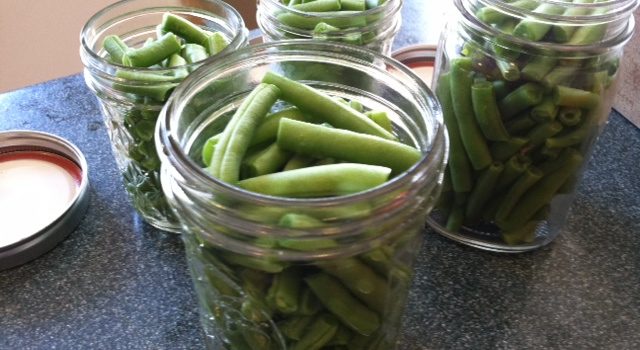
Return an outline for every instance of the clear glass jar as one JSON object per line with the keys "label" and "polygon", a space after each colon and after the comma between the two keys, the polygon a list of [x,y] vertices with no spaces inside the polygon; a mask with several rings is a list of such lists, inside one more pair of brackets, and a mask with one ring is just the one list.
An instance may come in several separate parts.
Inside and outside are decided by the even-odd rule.
{"label": "clear glass jar", "polygon": [[[286,5],[282,4],[280,0],[258,0],[257,21],[264,36],[264,41],[274,41],[290,39],[312,39],[346,43],[365,47],[389,56],[394,38],[401,26],[401,14],[402,0],[389,0],[377,7],[363,11],[347,11],[319,12],[309,13],[296,10]],[[326,31],[315,31],[316,26],[321,21],[340,30]]]}
{"label": "clear glass jar", "polygon": [[[185,74],[176,74],[191,71],[207,61],[215,60],[219,56],[247,45],[248,32],[240,15],[234,8],[219,0],[196,0],[185,3],[179,0],[125,0],[106,7],[90,18],[81,31],[80,55],[84,66],[84,76],[86,84],[97,96],[112,145],[112,149],[123,178],[125,187],[136,210],[149,224],[166,231],[176,231],[179,226],[162,193],[159,176],[160,162],[155,150],[153,137],[156,120],[161,109],[173,90],[184,78]],[[221,32],[230,43],[223,51],[202,61],[173,68],[152,67],[148,68],[136,68],[115,64],[106,59],[106,53],[102,46],[105,36],[116,34],[130,47],[139,47],[149,37],[156,38],[156,26],[162,22],[162,17],[165,12],[176,14],[208,30]],[[157,82],[136,79],[137,74],[151,74],[167,78]]]}
{"label": "clear glass jar", "polygon": [[[411,280],[412,265],[420,244],[426,216],[439,197],[448,145],[437,101],[420,78],[398,63],[373,52],[349,45],[301,40],[266,43],[246,48],[226,57],[225,62],[211,62],[190,76],[176,91],[162,113],[157,128],[157,147],[161,155],[163,188],[183,227],[183,237],[194,283],[199,297],[202,322],[210,348],[296,349],[292,340],[321,314],[332,320],[333,312],[327,311],[314,288],[332,288],[343,296],[331,294],[340,313],[353,322],[349,328],[341,318],[339,330],[334,342],[360,344],[364,348],[393,349]],[[309,199],[293,199],[256,194],[219,181],[204,172],[200,154],[205,140],[221,131],[231,115],[268,70],[292,76],[333,96],[358,100],[366,107],[391,113],[396,135],[403,141],[420,149],[424,155],[413,167],[379,187],[349,196]],[[313,217],[311,225],[289,225],[280,220],[292,216]],[[289,281],[289,301],[277,297],[281,281]],[[335,68],[344,73],[339,75],[325,74]]]}
{"label": "clear glass jar", "polygon": [[451,145],[445,187],[437,209],[430,214],[429,222],[438,232],[457,241],[482,249],[501,252],[520,252],[535,249],[551,242],[561,231],[575,194],[576,187],[594,144],[609,115],[615,93],[624,46],[634,32],[633,12],[637,5],[637,0],[622,0],[598,2],[587,0],[569,2],[520,0],[513,2],[486,0],[454,0],[458,13],[442,37],[439,45],[433,86],[442,105]]}

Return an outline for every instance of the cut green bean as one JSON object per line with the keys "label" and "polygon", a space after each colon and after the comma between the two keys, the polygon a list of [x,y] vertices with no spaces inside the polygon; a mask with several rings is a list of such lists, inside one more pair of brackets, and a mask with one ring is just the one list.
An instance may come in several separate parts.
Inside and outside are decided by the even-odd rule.
{"label": "cut green bean", "polygon": [[236,265],[269,273],[279,273],[284,269],[284,265],[278,262],[262,258],[240,255],[235,253],[229,252],[221,252],[220,254],[223,259],[231,264]]}
{"label": "cut green bean", "polygon": [[394,174],[402,173],[418,162],[422,155],[419,150],[402,143],[352,131],[326,127],[314,124],[297,121],[290,119],[281,119],[276,143],[285,150],[318,158],[330,157],[346,161],[387,167],[392,169]]}
{"label": "cut green bean", "polygon": [[582,110],[578,108],[572,107],[562,107],[559,111],[558,116],[558,120],[565,126],[570,127],[578,125],[582,120]]}
{"label": "cut green bean", "polygon": [[353,297],[345,287],[335,278],[323,273],[319,273],[305,278],[307,284],[322,303],[333,314],[346,326],[355,331],[363,335],[372,335],[380,326],[380,320],[379,316]]}
{"label": "cut green bean", "polygon": [[267,293],[267,302],[276,310],[284,314],[289,314],[297,311],[299,301],[298,298],[302,280],[301,279],[301,271],[296,268],[290,267],[279,273],[274,276],[272,283]]}
{"label": "cut green bean", "polygon": [[518,137],[514,137],[504,142],[498,142],[492,143],[491,148],[491,153],[493,158],[498,161],[503,162],[507,160],[513,156],[519,151],[529,142],[529,138]]}
{"label": "cut green bean", "polygon": [[302,29],[313,30],[319,22],[324,22],[328,24],[342,29],[347,28],[363,27],[367,25],[366,17],[360,16],[361,12],[359,11],[338,11],[334,12],[322,12],[323,17],[309,16],[304,16],[288,12],[284,12],[277,15],[277,18],[279,22],[286,26]]}
{"label": "cut green bean", "polygon": [[549,56],[532,56],[527,63],[523,68],[521,72],[523,77],[527,80],[539,82],[543,80],[546,75],[553,69],[557,62],[557,58]]}
{"label": "cut green bean", "polygon": [[599,95],[591,92],[566,86],[559,85],[554,88],[553,93],[554,102],[560,106],[580,108],[593,109],[600,105],[601,99]]}
{"label": "cut green bean", "polygon": [[563,128],[559,122],[554,121],[550,122],[542,123],[530,130],[530,132],[526,135],[529,141],[528,146],[532,147],[536,147],[544,144],[547,139],[559,133]]}
{"label": "cut green bean", "polygon": [[264,117],[278,98],[280,93],[278,88],[269,84],[259,84],[242,103],[225,128],[213,154],[210,169],[211,174],[223,181],[230,183],[234,183],[238,181],[240,173],[241,162],[250,144],[252,136],[260,119]]}
{"label": "cut green bean", "polygon": [[267,72],[263,78],[262,82],[272,84],[278,87],[282,93],[282,99],[296,106],[306,112],[329,123],[335,127],[372,135],[393,140],[395,136],[382,128],[363,114],[358,112],[349,106],[336,101],[321,91],[306,85],[289,79],[271,72]]}
{"label": "cut green bean", "polygon": [[443,118],[446,125],[449,137],[450,149],[448,164],[448,168],[451,176],[452,186],[456,192],[466,192],[470,191],[472,187],[471,172],[471,167],[462,140],[458,124],[453,107],[453,103],[450,90],[450,82],[449,73],[444,73],[439,79],[436,88],[436,94],[442,106],[443,114]]}
{"label": "cut green bean", "polygon": [[534,167],[528,167],[526,170],[510,188],[500,205],[496,214],[496,222],[500,223],[508,218],[511,211],[525,193],[530,188],[544,176],[544,175],[541,171]]}
{"label": "cut green bean", "polygon": [[341,5],[342,9],[346,10],[357,11],[362,11],[366,10],[366,1],[364,0],[340,0]]}
{"label": "cut green bean", "polygon": [[495,190],[496,193],[499,193],[510,187],[518,178],[529,166],[529,162],[521,157],[516,155],[511,157],[504,165],[504,171],[500,175],[496,183]]}
{"label": "cut green bean", "polygon": [[103,41],[103,46],[105,50],[109,54],[110,60],[114,63],[119,64],[123,64],[123,58],[128,50],[128,46],[123,42],[119,36],[115,35],[107,35]]}
{"label": "cut green bean", "polygon": [[226,48],[229,44],[229,41],[226,36],[219,32],[214,32],[208,36],[206,40],[203,45],[210,56],[216,55]]}
{"label": "cut green bean", "polygon": [[196,44],[188,43],[190,44],[185,44],[181,51],[181,56],[189,63],[195,63],[204,60],[208,57],[207,51],[204,46]]}
{"label": "cut green bean", "polygon": [[243,168],[243,172],[248,178],[274,173],[282,169],[287,162],[291,157],[291,153],[283,150],[276,144],[274,143],[263,150],[249,160],[244,163]]}
{"label": "cut green bean", "polygon": [[122,60],[124,65],[135,67],[148,67],[161,62],[175,53],[179,52],[181,48],[180,42],[175,34],[171,33],[167,33],[149,45],[136,49],[128,48]]}
{"label": "cut green bean", "polygon": [[[552,31],[555,42],[563,43],[569,41],[572,37],[575,31],[579,26],[571,25],[564,25],[560,26],[553,26]],[[563,17],[573,17],[582,16],[590,14],[592,10],[585,6],[580,6],[580,4],[589,4],[594,2],[594,0],[573,0],[573,4],[575,4],[578,6],[572,6],[566,9],[564,13],[563,12]]]}
{"label": "cut green bean", "polygon": [[472,94],[473,109],[477,121],[486,139],[493,141],[505,141],[511,138],[502,122],[500,114],[493,89],[493,85],[489,82],[481,82],[479,83],[474,83],[471,88]]}
{"label": "cut green bean", "polygon": [[516,135],[530,130],[533,126],[537,125],[537,121],[533,120],[530,115],[530,111],[526,111],[521,114],[513,118],[505,124],[506,130],[512,135]]}
{"label": "cut green bean", "polygon": [[501,100],[499,103],[499,107],[502,117],[507,120],[511,118],[529,107],[539,104],[543,98],[543,89],[540,85],[530,82],[519,87]]}
{"label": "cut green bean", "polygon": [[452,60],[449,80],[450,82],[450,91],[453,102],[454,100],[453,108],[459,128],[462,141],[469,159],[474,169],[478,170],[484,168],[490,164],[492,160],[487,144],[485,140],[474,116],[472,101],[471,90],[473,79],[473,74],[471,70],[471,60],[466,58],[458,58]]}
{"label": "cut green bean", "polygon": [[558,112],[558,107],[554,100],[552,96],[546,95],[540,103],[532,108],[530,114],[531,118],[536,121],[541,122],[547,122],[555,120]]}
{"label": "cut green bean", "polygon": [[285,165],[283,169],[283,171],[285,171],[303,168],[310,166],[314,161],[314,159],[303,155],[297,154],[296,154],[290,158]]}
{"label": "cut green bean", "polygon": [[504,168],[503,164],[498,162],[494,162],[481,173],[476,184],[468,197],[465,212],[465,221],[470,222],[478,222],[481,218],[482,210],[486,203],[487,203]]}
{"label": "cut green bean", "polygon": [[385,111],[367,111],[369,112],[365,112],[365,115],[372,120],[377,124],[387,131],[391,133],[393,132],[393,125],[388,115]]}
{"label": "cut green bean", "polygon": [[319,350],[333,338],[337,331],[339,326],[338,320],[333,316],[329,314],[321,314],[315,318],[313,322],[306,327],[305,333],[297,343],[292,348],[292,350]]}
{"label": "cut green bean", "polygon": [[340,0],[316,0],[311,2],[294,5],[292,8],[298,11],[307,12],[323,12],[338,11],[342,9]]}
{"label": "cut green bean", "polygon": [[171,32],[182,38],[188,42],[203,45],[207,39],[208,35],[202,28],[194,24],[190,21],[180,16],[175,15],[171,13],[164,13],[161,24],[161,28],[163,32]]}
{"label": "cut green bean", "polygon": [[211,162],[211,158],[213,154],[214,149],[216,145],[219,141],[221,136],[221,134],[217,134],[213,136],[207,139],[207,140],[203,146],[202,153],[202,160],[203,164],[207,167],[210,166]]}
{"label": "cut green bean", "polygon": [[300,121],[311,121],[311,118],[308,117],[297,108],[295,107],[289,107],[267,115],[262,121],[256,129],[252,138],[251,145],[255,145],[266,142],[271,142],[276,140],[280,120],[284,118],[297,120]]}
{"label": "cut green bean", "polygon": [[283,335],[287,338],[293,340],[300,340],[304,333],[305,328],[314,320],[314,316],[297,316],[288,318],[278,324],[278,328]]}
{"label": "cut green bean", "polygon": [[[567,45],[587,45],[596,43],[600,41],[604,36],[606,32],[607,28],[607,23],[601,23],[599,24],[581,26],[574,32],[570,39],[567,43]],[[605,8],[600,8],[595,10],[591,14],[591,16],[598,16],[606,14],[610,10]]]}
{"label": "cut green bean", "polygon": [[[551,29],[551,25],[545,22],[540,21],[536,19],[523,19],[515,28],[512,35],[533,41],[540,41],[547,33]],[[535,13],[539,13],[543,15],[561,15],[564,11],[564,7],[553,4],[542,3],[532,11]]]}
{"label": "cut green bean", "polygon": [[542,83],[545,88],[549,90],[553,88],[558,85],[570,85],[574,79],[579,68],[575,66],[557,66],[543,78]]}
{"label": "cut green bean", "polygon": [[273,196],[304,198],[343,195],[347,195],[370,189],[385,183],[388,179],[391,169],[384,167],[372,165],[349,163],[336,164],[310,167],[259,176],[237,182],[238,186],[246,190]]}

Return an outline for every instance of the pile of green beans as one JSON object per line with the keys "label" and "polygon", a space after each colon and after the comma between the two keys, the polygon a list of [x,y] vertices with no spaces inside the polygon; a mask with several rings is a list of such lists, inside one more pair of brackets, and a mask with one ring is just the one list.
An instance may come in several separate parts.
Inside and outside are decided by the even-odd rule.
{"label": "pile of green beans", "polygon": [[[196,274],[204,276],[195,283],[209,299],[204,302],[224,340],[233,349],[353,349],[389,349],[393,347],[411,276],[410,256],[415,252],[421,224],[410,224],[397,235],[356,255],[300,262],[240,254],[211,244],[198,234],[185,236],[187,248],[195,258]],[[286,198],[312,198],[350,195],[379,186],[413,166],[423,156],[419,150],[397,140],[386,112],[369,110],[358,101],[335,98],[302,83],[268,71],[257,87],[244,99],[220,133],[209,136],[201,151],[203,167],[211,176],[247,191]],[[296,209],[256,207],[251,214],[249,208],[238,206],[239,215],[258,217],[259,222],[297,231],[299,235],[280,237],[261,237],[247,243],[254,246],[302,252],[319,252],[338,248],[349,239],[313,234],[331,224],[316,211],[309,213],[291,212]],[[341,217],[348,217],[369,209],[353,207],[353,211],[339,207]],[[399,218],[402,222],[389,223],[390,227],[372,228],[370,233],[397,229],[406,219]],[[227,235],[238,238],[231,230],[219,228]]]}
{"label": "pile of green beans", "polygon": [[[470,40],[458,46],[457,53],[452,55],[436,81],[436,92],[442,106],[450,138],[450,156],[447,168],[447,184],[438,206],[442,223],[449,230],[455,232],[464,227],[498,233],[505,243],[516,245],[535,241],[538,224],[548,218],[551,202],[557,195],[571,191],[593,139],[609,113],[604,106],[608,91],[618,72],[618,59],[605,53],[597,57],[590,55],[560,58],[549,52],[527,52],[512,44],[507,37],[499,37],[491,41],[474,40],[472,35]],[[566,27],[512,17],[492,7],[483,7],[476,12],[477,18],[503,33],[527,40],[580,45],[600,42],[605,34],[607,26],[602,24]],[[528,0],[517,0],[510,5],[547,14],[564,14],[561,7]],[[566,14],[578,15],[578,9],[569,7]],[[575,0],[574,3],[588,3],[594,0]],[[592,10],[580,8],[582,15]]]}
{"label": "pile of green beans", "polygon": [[[195,67],[190,64],[201,61],[223,50],[228,44],[228,40],[221,32],[209,32],[181,17],[168,12],[163,15],[163,21],[157,26],[155,37],[150,37],[139,47],[129,47],[118,35],[107,35],[103,41],[104,57],[116,67],[111,87],[130,101],[134,102],[131,107],[123,105],[110,113],[124,116],[121,123],[124,130],[121,131],[127,141],[123,147],[126,153],[126,168],[123,173],[125,187],[132,199],[134,207],[146,217],[157,218],[168,218],[174,222],[173,215],[162,192],[159,179],[160,162],[155,150],[154,135],[155,124],[162,104],[167,100],[173,90]],[[141,71],[132,70],[127,68],[149,68]],[[120,131],[113,133],[119,135]]]}
{"label": "pile of green beans", "polygon": [[381,20],[380,15],[363,16],[362,12],[384,5],[387,0],[280,0],[282,4],[294,10],[317,16],[315,17],[303,16],[290,11],[285,11],[276,15],[278,21],[287,26],[310,32],[314,39],[336,41],[360,46],[367,45],[378,39],[379,33],[375,31],[360,31],[359,29],[369,26]]}

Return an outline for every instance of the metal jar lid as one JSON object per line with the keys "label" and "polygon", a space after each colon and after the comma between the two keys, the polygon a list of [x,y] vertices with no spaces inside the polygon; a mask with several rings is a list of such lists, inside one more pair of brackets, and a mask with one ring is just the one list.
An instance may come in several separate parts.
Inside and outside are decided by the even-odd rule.
{"label": "metal jar lid", "polygon": [[430,87],[435,67],[434,66],[436,55],[436,46],[432,45],[421,44],[415,45],[407,46],[393,52],[392,51],[391,57],[399,61],[411,69]]}
{"label": "metal jar lid", "polygon": [[[41,131],[0,131],[0,190],[0,270],[8,269],[29,262],[52,249],[75,229],[83,217],[89,202],[88,167],[84,156],[78,148],[67,140]],[[37,191],[42,189],[46,190],[41,199]],[[56,190],[67,195],[61,197],[54,190],[54,185]],[[50,204],[42,203],[47,200]]]}

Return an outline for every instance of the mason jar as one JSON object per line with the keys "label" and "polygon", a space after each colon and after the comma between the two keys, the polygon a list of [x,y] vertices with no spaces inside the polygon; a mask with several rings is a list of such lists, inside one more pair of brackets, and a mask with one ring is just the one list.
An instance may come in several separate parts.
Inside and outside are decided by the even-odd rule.
{"label": "mason jar", "polygon": [[[199,298],[201,318],[208,344],[212,349],[304,349],[302,339],[319,335],[324,344],[359,346],[363,349],[393,349],[412,276],[412,265],[419,249],[426,216],[439,196],[448,146],[438,103],[424,83],[404,66],[375,52],[348,45],[304,40],[267,43],[248,47],[225,57],[223,62],[208,62],[183,82],[164,108],[157,126],[157,147],[161,156],[163,189],[181,224],[191,274]],[[392,117],[394,134],[403,142],[419,149],[423,155],[415,165],[382,185],[366,191],[344,196],[305,199],[270,196],[247,191],[209,176],[201,157],[203,146],[208,138],[220,132],[243,100],[269,71],[295,78],[336,98],[359,101],[367,109],[384,110]],[[335,68],[345,73],[340,75],[325,74]],[[277,103],[274,108],[285,107]]]}
{"label": "mason jar", "polygon": [[[304,12],[284,4],[279,0],[258,0],[257,21],[264,36],[264,41],[275,41],[289,39],[312,39],[346,43],[359,46],[363,46],[382,54],[389,55],[394,38],[401,26],[401,9],[403,0],[388,0],[375,7],[361,11]],[[324,28],[317,27],[320,22],[321,26],[328,25]]]}
{"label": "mason jar", "polygon": [[[111,5],[98,12],[88,20],[81,32],[80,56],[84,65],[84,76],[86,84],[97,96],[117,164],[122,174],[125,188],[136,210],[146,222],[162,230],[175,231],[179,226],[162,193],[159,176],[160,162],[154,147],[154,129],[158,114],[175,87],[192,71],[204,62],[214,60],[221,55],[247,45],[248,31],[240,14],[232,7],[220,0],[196,0],[185,3],[179,0],[124,0]],[[110,35],[118,35],[128,47],[141,47],[147,38],[156,38],[156,27],[161,23],[166,12],[179,16],[211,32],[219,32],[228,40],[228,46],[219,53],[204,60],[170,68],[159,66],[134,68],[114,63],[108,59],[103,44],[104,39]],[[163,78],[152,81],[142,77],[151,76]]]}
{"label": "mason jar", "polygon": [[636,0],[597,1],[581,0],[572,2],[519,0],[510,2],[487,0],[454,0],[458,15],[448,25],[439,43],[433,86],[443,107],[444,118],[450,138],[450,150],[445,187],[437,209],[430,214],[429,222],[435,230],[452,239],[482,249],[503,252],[520,252],[535,249],[548,244],[561,232],[576,192],[576,188],[597,138],[607,120],[616,91],[624,47],[634,32],[633,10],[639,5]]}

